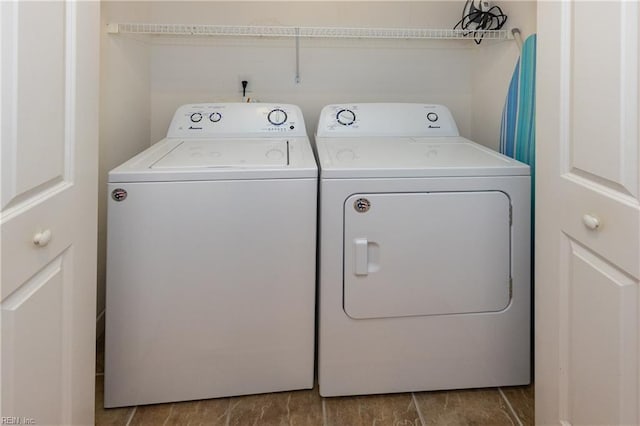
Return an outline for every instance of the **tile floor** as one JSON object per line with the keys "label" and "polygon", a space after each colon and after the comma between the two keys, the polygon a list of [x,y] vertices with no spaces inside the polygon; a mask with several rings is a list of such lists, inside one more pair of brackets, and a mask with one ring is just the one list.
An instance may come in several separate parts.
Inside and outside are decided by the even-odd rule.
{"label": "tile floor", "polygon": [[321,398],[317,389],[247,396],[122,408],[103,409],[104,342],[100,340],[98,344],[96,372],[96,425],[150,425],[216,425],[243,426],[247,425],[264,426],[295,425],[350,426],[374,425],[378,426],[467,425],[506,425],[521,426],[534,424],[533,386],[452,391],[446,391],[331,398]]}

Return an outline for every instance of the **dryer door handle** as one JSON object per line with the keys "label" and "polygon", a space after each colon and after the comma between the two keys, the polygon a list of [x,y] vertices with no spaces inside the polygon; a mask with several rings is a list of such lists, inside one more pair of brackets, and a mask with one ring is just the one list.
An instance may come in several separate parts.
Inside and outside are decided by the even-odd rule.
{"label": "dryer door handle", "polygon": [[368,275],[368,240],[365,238],[354,238],[355,260],[355,275]]}

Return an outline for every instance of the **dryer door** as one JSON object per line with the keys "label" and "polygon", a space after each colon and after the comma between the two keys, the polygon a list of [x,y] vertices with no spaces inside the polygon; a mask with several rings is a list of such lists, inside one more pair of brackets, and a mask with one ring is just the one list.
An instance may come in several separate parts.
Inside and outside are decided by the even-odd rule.
{"label": "dryer door", "polygon": [[388,193],[352,195],[344,203],[344,310],[351,317],[356,319],[489,312],[499,311],[506,308],[510,300],[510,200],[505,193],[498,191],[470,192]]}

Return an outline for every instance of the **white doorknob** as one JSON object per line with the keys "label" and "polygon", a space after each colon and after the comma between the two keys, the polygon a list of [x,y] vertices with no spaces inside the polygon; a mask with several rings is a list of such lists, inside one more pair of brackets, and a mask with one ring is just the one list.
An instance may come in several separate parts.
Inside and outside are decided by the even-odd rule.
{"label": "white doorknob", "polygon": [[46,230],[38,233],[34,235],[33,242],[34,244],[39,247],[43,247],[45,246],[50,242],[51,238],[51,231],[48,229]]}
{"label": "white doorknob", "polygon": [[601,223],[599,218],[593,215],[589,214],[585,214],[582,218],[583,223],[588,229],[592,230],[596,230],[600,227]]}

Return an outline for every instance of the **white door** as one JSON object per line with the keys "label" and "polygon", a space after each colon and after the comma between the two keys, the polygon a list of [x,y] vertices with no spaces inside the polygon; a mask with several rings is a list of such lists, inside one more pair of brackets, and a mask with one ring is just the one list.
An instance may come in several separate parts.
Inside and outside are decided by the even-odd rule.
{"label": "white door", "polygon": [[0,219],[1,247],[0,328],[1,332],[0,373],[0,410],[4,421],[34,422],[38,424],[92,424],[94,414],[95,287],[97,192],[97,142],[99,39],[99,4],[95,2],[0,2],[1,36],[0,92],[1,158],[1,214]]}
{"label": "white door", "polygon": [[639,164],[638,136],[639,132],[639,52],[638,25],[640,18],[638,2],[538,2],[537,134],[536,241],[535,355],[536,419],[537,424],[640,425],[639,308],[640,251]]}

